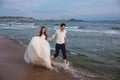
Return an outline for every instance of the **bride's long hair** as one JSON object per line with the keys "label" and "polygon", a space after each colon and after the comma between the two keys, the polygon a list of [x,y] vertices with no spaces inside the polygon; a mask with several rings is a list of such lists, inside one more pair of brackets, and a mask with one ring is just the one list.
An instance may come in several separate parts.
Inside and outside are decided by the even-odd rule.
{"label": "bride's long hair", "polygon": [[[47,39],[48,35],[47,37],[46,31],[46,27],[42,26],[41,28],[38,36],[42,36],[43,33],[45,36],[45,39]],[[44,34],[42,31],[45,27],[45,31]]]}

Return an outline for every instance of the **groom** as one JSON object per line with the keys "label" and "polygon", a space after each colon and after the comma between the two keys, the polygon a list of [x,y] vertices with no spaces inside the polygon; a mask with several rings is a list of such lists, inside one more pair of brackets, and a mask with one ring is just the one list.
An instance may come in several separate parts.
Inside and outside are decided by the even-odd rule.
{"label": "groom", "polygon": [[66,36],[66,32],[65,28],[66,24],[62,23],[60,26],[60,29],[56,30],[56,31],[52,37],[52,39],[56,37],[56,41],[55,52],[54,57],[52,59],[52,63],[54,66],[55,60],[55,58],[58,57],[60,49],[62,51],[63,61],[64,65],[66,66],[67,61],[66,52],[65,42],[68,43],[67,37]]}

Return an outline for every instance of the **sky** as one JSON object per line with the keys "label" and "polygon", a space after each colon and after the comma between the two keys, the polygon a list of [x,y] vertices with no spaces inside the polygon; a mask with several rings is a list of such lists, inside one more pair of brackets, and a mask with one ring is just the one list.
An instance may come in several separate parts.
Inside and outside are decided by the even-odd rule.
{"label": "sky", "polygon": [[120,0],[0,0],[0,16],[16,16],[31,17],[39,19],[67,19],[74,18],[78,19],[93,20],[120,20]]}

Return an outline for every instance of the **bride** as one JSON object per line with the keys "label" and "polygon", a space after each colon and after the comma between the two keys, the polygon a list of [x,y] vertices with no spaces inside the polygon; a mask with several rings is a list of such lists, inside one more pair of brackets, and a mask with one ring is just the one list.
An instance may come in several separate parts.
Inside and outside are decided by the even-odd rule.
{"label": "bride", "polygon": [[25,61],[28,63],[32,63],[33,64],[42,66],[47,68],[51,70],[54,68],[51,66],[50,53],[50,46],[48,42],[49,38],[47,36],[46,32],[46,28],[45,27],[41,27],[41,29],[39,33],[39,35],[33,37],[28,46],[25,52],[24,57]]}

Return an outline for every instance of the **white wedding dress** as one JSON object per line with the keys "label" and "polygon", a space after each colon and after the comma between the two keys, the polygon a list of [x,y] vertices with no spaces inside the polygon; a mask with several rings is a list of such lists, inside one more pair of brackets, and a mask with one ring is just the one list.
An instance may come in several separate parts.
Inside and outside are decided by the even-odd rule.
{"label": "white wedding dress", "polygon": [[24,57],[25,61],[28,63],[32,63],[33,64],[42,66],[47,68],[52,69],[50,57],[50,46],[47,40],[45,40],[45,36],[44,35],[40,36],[42,37],[38,36],[33,37],[28,46],[25,52]]}

